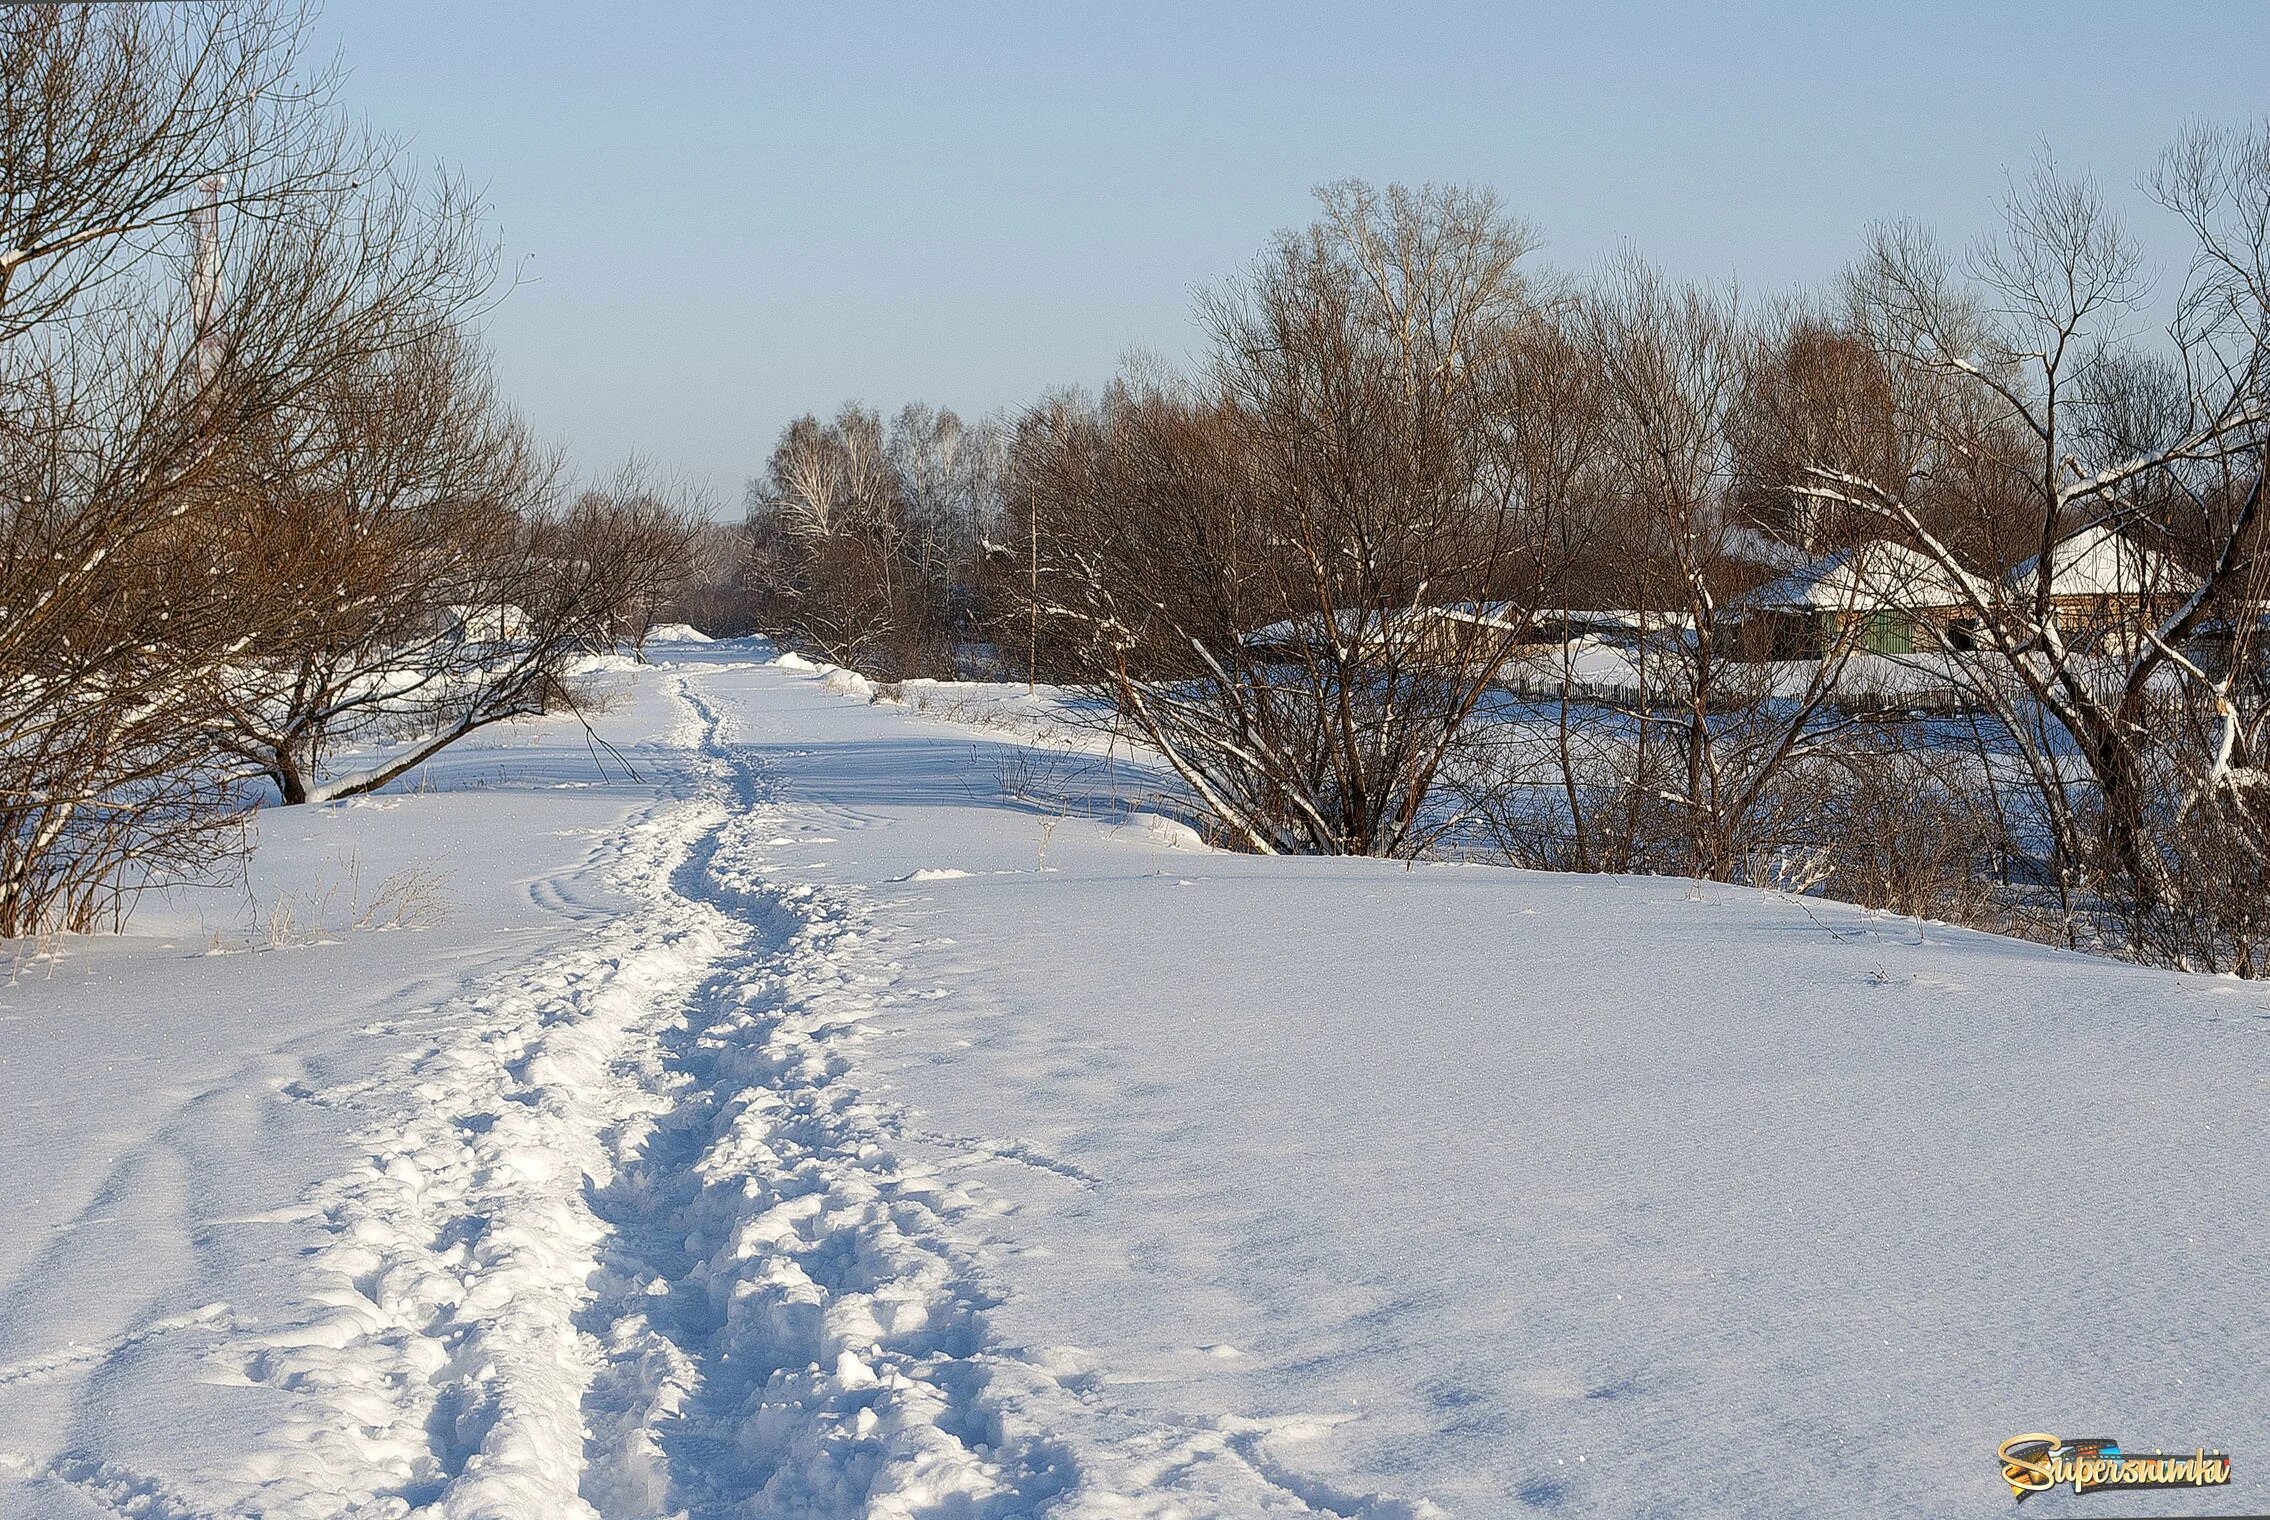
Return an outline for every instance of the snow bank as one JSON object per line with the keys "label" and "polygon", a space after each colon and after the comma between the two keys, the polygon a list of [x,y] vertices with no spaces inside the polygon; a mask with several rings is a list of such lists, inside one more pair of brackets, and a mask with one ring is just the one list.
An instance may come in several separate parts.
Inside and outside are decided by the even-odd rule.
{"label": "snow bank", "polygon": [[876,698],[877,688],[873,681],[856,671],[841,667],[830,667],[821,680],[822,688],[840,695],[871,701]]}
{"label": "snow bank", "polygon": [[1140,812],[1130,815],[1124,822],[1106,826],[1102,831],[1106,838],[1147,848],[1188,851],[1205,851],[1210,848],[1197,831],[1186,823],[1156,813]]}

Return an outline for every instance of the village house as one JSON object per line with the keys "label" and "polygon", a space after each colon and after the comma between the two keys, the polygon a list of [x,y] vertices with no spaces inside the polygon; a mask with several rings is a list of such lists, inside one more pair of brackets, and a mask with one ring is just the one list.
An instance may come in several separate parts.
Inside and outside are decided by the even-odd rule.
{"label": "village house", "polygon": [[1753,660],[1812,660],[1841,647],[1894,656],[1946,647],[1969,649],[1972,609],[1952,578],[1930,557],[1881,538],[1812,561],[1748,593],[1734,606],[1741,656]]}
{"label": "village house", "polygon": [[[2108,637],[2136,639],[2145,625],[2158,623],[2173,615],[2200,584],[2197,578],[2173,559],[2106,524],[2096,524],[2061,538],[2050,551],[2049,600],[2060,634],[2068,640],[2094,640]],[[2016,604],[2030,608],[2038,594],[2040,569],[2038,556],[2013,568],[2005,578],[2006,592]]]}
{"label": "village house", "polygon": [[1488,602],[1384,609],[1342,609],[1330,620],[1313,613],[1275,623],[1242,635],[1239,642],[1251,657],[1267,662],[1308,663],[1334,657],[1353,665],[1386,667],[1502,663],[1520,646],[1537,642],[1541,636],[1527,617],[1506,602]]}

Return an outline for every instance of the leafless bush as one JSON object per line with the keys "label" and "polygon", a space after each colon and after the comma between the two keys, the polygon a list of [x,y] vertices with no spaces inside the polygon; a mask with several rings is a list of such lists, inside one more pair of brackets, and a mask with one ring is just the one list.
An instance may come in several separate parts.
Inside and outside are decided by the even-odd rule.
{"label": "leafless bush", "polygon": [[994,761],[997,794],[1005,800],[1061,814],[1094,807],[1104,799],[1098,784],[1103,780],[1103,767],[1076,752],[1017,746],[1005,749]]}
{"label": "leafless bush", "polygon": [[352,928],[373,931],[420,929],[439,923],[449,909],[446,877],[438,868],[428,865],[406,867],[381,880],[366,896],[361,890],[359,880],[353,899]]}
{"label": "leafless bush", "polygon": [[[368,881],[358,852],[349,852],[335,863],[337,868],[319,887],[303,893],[279,895],[263,909],[254,899],[249,916],[251,949],[274,950],[335,941],[344,933],[414,930],[433,926],[445,918],[449,905],[446,875],[436,866],[424,863],[404,867],[375,882]],[[212,948],[221,952],[228,947],[217,931]]]}
{"label": "leafless bush", "polygon": [[1664,874],[1678,871],[1687,858],[1688,824],[1671,791],[1673,755],[1667,745],[1645,742],[1645,729],[1627,714],[1564,697],[1541,722],[1518,716],[1475,726],[1462,749],[1466,761],[1450,774],[1471,834],[1509,863],[1540,869],[1629,874]]}
{"label": "leafless bush", "polygon": [[2003,831],[1971,755],[1933,748],[1909,735],[1846,750],[1820,772],[1830,798],[1823,811],[1821,888],[1825,894],[1870,907],[1916,916],[1979,925],[1994,925],[2006,899]]}

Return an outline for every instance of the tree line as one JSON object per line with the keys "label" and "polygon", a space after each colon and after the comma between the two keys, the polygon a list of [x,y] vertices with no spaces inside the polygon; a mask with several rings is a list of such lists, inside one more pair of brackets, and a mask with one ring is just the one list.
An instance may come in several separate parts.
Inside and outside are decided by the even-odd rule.
{"label": "tree line", "polygon": [[[1913,224],[1884,224],[1829,289],[1756,305],[1625,256],[1590,280],[1537,269],[1534,232],[1476,188],[1333,185],[1319,192],[1320,215],[1198,306],[1210,353],[1191,373],[1135,367],[1095,394],[1067,390],[982,426],[919,407],[888,421],[857,407],[790,425],[751,491],[744,577],[751,619],[792,642],[881,676],[983,674],[1088,690],[1173,771],[1222,842],[1258,852],[1466,853],[1551,869],[1664,872],[1818,892],[2177,964],[2255,974],[2270,924],[2270,699],[2259,645],[2270,597],[2261,530],[2270,394],[2270,131],[2200,129],[2173,145],[2143,187],[2191,241],[2186,268],[2154,272],[2094,188],[2044,169],[2014,184],[1995,234],[1953,251]],[[1923,706],[1899,696],[1915,671],[1952,695]]]}
{"label": "tree line", "polygon": [[477,199],[450,174],[414,169],[399,146],[356,125],[337,104],[332,75],[305,62],[305,14],[268,0],[162,6],[0,6],[0,937],[113,922],[139,887],[209,874],[236,858],[250,806],[332,800],[384,785],[467,733],[521,715],[577,704],[577,658],[637,637],[686,578],[699,523],[687,506],[636,470],[579,488],[501,397],[478,326],[505,284]]}

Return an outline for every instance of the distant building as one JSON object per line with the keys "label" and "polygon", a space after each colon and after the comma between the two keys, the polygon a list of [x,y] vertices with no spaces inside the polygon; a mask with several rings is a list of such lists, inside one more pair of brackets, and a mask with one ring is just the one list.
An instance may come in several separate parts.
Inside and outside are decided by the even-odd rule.
{"label": "distant building", "polygon": [[1848,550],[1816,559],[1746,594],[1734,606],[1742,656],[1758,660],[1810,659],[1843,646],[1883,654],[1904,654],[1941,647],[1942,640],[1960,650],[1971,646],[1964,625],[1973,619],[1969,602],[1946,571],[1927,556],[1888,540],[1872,540]]}
{"label": "distant building", "polygon": [[1239,636],[1247,657],[1263,663],[1337,663],[1358,667],[1459,669],[1495,681],[1505,670],[1582,645],[1632,647],[1647,639],[1692,628],[1692,618],[1685,614],[1627,609],[1530,608],[1504,600],[1376,609],[1340,609],[1330,621],[1315,613],[1279,621]]}
{"label": "distant building", "polygon": [[[2199,579],[2166,555],[2102,523],[2079,530],[2057,541],[2050,552],[2049,594],[2060,635],[2072,640],[2124,633],[2132,637],[2146,624],[2157,624],[2173,614],[2199,586]],[[2040,562],[2038,556],[2013,568],[2005,578],[2006,592],[2017,605],[2030,607],[2039,591]]]}

